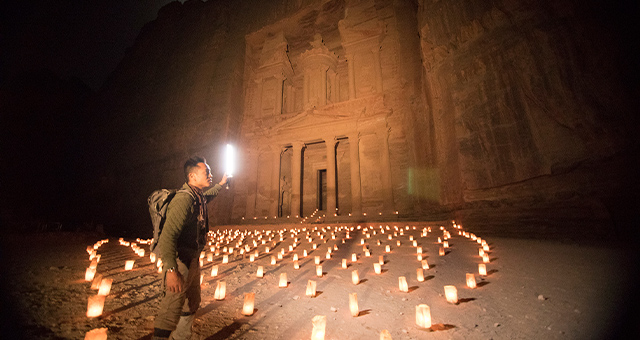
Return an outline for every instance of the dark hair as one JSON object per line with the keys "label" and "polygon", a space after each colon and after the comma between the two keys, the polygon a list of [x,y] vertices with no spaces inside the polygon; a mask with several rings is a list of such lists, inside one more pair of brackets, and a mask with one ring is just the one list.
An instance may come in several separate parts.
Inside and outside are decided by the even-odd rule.
{"label": "dark hair", "polygon": [[197,156],[193,156],[186,161],[184,165],[184,171],[185,181],[188,182],[189,180],[189,174],[193,172],[195,168],[197,168],[199,163],[206,163],[206,162],[205,158]]}

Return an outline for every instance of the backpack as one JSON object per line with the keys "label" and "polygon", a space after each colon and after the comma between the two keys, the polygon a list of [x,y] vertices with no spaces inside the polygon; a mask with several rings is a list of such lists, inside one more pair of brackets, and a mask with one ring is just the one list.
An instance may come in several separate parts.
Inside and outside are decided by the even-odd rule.
{"label": "backpack", "polygon": [[178,192],[188,193],[191,197],[195,199],[191,191],[184,189],[174,190],[176,189],[160,189],[153,192],[148,198],[149,211],[153,227],[153,239],[149,250],[153,252],[156,247],[166,219],[166,213],[170,202]]}

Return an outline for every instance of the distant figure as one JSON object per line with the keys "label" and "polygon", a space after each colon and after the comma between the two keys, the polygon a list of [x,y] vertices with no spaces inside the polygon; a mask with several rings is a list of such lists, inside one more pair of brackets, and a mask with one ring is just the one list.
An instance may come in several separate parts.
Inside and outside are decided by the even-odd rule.
{"label": "distant figure", "polygon": [[201,300],[199,255],[206,244],[206,239],[208,231],[207,201],[214,198],[227,181],[227,175],[223,175],[221,181],[212,187],[212,177],[209,166],[203,157],[191,157],[184,165],[184,174],[186,182],[181,188],[190,192],[178,192],[168,205],[166,216],[166,221],[159,238],[157,248],[163,263],[163,296],[160,303],[158,314],[155,320],[153,339],[173,339],[178,340],[190,338],[193,321]]}

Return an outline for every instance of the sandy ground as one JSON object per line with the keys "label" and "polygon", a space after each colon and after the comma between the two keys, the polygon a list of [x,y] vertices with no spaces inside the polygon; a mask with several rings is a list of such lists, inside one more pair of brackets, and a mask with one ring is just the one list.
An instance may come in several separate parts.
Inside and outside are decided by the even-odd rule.
{"label": "sandy ground", "polygon": [[[450,247],[445,256],[439,256],[437,237],[443,237],[439,225],[419,224],[379,224],[373,224],[369,239],[356,227],[346,239],[346,229],[356,226],[316,225],[299,226],[292,238],[291,227],[263,245],[257,237],[259,232],[267,241],[266,230],[275,226],[221,227],[218,232],[225,235],[245,233],[243,244],[255,251],[252,241],[257,240],[260,257],[254,262],[235,251],[228,264],[222,264],[222,254],[203,266],[202,303],[195,322],[193,339],[310,339],[314,315],[326,315],[326,339],[379,339],[381,330],[388,330],[393,339],[587,339],[636,338],[640,319],[631,313],[639,308],[631,280],[637,271],[637,263],[627,252],[611,247],[492,237],[486,239],[491,249],[487,277],[478,276],[478,243],[462,236],[449,224],[446,229],[451,233]],[[115,281],[106,301],[103,315],[96,318],[86,317],[87,299],[96,293],[84,279],[85,269],[90,263],[86,247],[105,237],[90,234],[50,233],[27,235],[6,235],[2,241],[3,261],[7,275],[3,276],[3,339],[83,339],[88,330],[107,327],[109,339],[150,339],[161,290],[161,279],[149,257],[148,246],[141,245],[148,253],[142,258],[113,238],[97,249],[101,259],[97,268],[98,273]],[[419,304],[429,304],[434,327],[422,330],[415,323],[415,307]],[[417,282],[415,270],[420,267],[410,236],[422,247],[430,268],[424,271],[425,282]],[[243,294],[255,292],[255,313],[251,316],[242,316]],[[456,285],[460,302],[452,305],[444,297],[443,285]],[[216,282],[225,280],[227,287],[226,299],[220,301],[213,299]],[[349,311],[349,293],[357,293],[360,315],[353,318]],[[317,281],[318,296],[312,298],[305,295],[308,279]],[[474,289],[466,288],[465,273],[475,273],[479,286]],[[383,274],[375,275],[373,265],[380,255],[384,256]],[[398,276],[407,277],[409,293],[400,292],[398,285]],[[321,257],[324,275],[317,278],[314,261],[316,255]],[[271,256],[283,249],[286,256],[271,266]],[[280,273],[287,273],[288,287],[278,288]],[[124,262],[129,259],[137,261],[133,271],[124,271]],[[358,269],[361,282],[355,286],[351,281],[351,272]],[[265,267],[265,278],[255,278],[258,265]],[[294,269],[292,258],[295,252],[300,258],[300,269]],[[214,263],[220,267],[218,277],[209,276]],[[371,257],[364,256],[362,238],[370,249]],[[324,258],[328,247],[335,247],[331,259]],[[288,251],[294,237],[299,239],[293,252]],[[342,258],[348,259],[349,269],[341,269]],[[429,225],[432,231],[422,238],[422,229]],[[351,253],[357,253],[357,262],[351,262]],[[391,245],[391,253],[385,253],[386,244]],[[266,255],[264,246],[271,246],[271,252]],[[306,249],[310,256],[301,257]]]}

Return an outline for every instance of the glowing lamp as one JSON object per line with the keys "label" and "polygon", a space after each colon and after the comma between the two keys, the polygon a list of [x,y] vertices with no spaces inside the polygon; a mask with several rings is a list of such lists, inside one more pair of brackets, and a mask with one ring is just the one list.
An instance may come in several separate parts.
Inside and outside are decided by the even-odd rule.
{"label": "glowing lamp", "polygon": [[417,240],[413,240],[412,245],[415,247],[417,247]]}
{"label": "glowing lamp", "polygon": [[229,260],[228,255],[224,254],[226,255],[223,255],[223,258],[222,263],[225,264],[229,262]]}
{"label": "glowing lamp", "polygon": [[370,257],[371,255],[369,250],[367,248],[365,251],[365,255],[366,257]]}
{"label": "glowing lamp", "polygon": [[245,293],[244,296],[244,302],[242,312],[243,315],[250,316],[252,315],[254,311],[255,293],[251,292],[253,293]]}
{"label": "glowing lamp", "polygon": [[314,259],[314,263],[317,265],[321,264],[320,263],[320,256],[315,256]]}
{"label": "glowing lamp", "polygon": [[217,284],[214,294],[214,299],[218,300],[222,300],[225,298],[226,292],[226,282],[222,281],[218,281]]}
{"label": "glowing lamp", "polygon": [[381,265],[385,264],[384,263],[384,257],[385,256],[381,255],[380,254],[378,263]]}
{"label": "glowing lamp", "polygon": [[201,258],[200,257],[199,262],[200,267],[202,267],[204,264],[204,260],[205,259]]}
{"label": "glowing lamp", "polygon": [[112,285],[113,279],[105,278],[106,279],[102,279],[99,285],[97,294],[101,296],[107,296],[110,292],[110,290]]}
{"label": "glowing lamp", "polygon": [[316,274],[318,277],[322,277],[323,274],[322,269],[322,265],[316,265]]}
{"label": "glowing lamp", "polygon": [[235,151],[234,147],[230,144],[226,144],[225,155],[225,173],[229,179],[230,178],[232,177],[235,171]]}
{"label": "glowing lamp", "polygon": [[352,262],[356,262],[357,261],[357,257],[356,253],[352,253]]}
{"label": "glowing lamp", "polygon": [[308,283],[306,289],[306,296],[315,297],[316,295],[316,282],[312,280],[308,280]]}
{"label": "glowing lamp", "polygon": [[98,275],[95,275],[91,285],[91,289],[94,290],[98,290],[103,277],[101,274],[96,274]]}
{"label": "glowing lamp", "polygon": [[360,280],[359,277],[358,272],[357,270],[353,270],[352,273],[352,283],[355,285],[359,284]]}
{"label": "glowing lamp", "polygon": [[385,248],[385,252],[389,253],[391,251],[390,246],[391,245],[386,245]]}
{"label": "glowing lamp", "polygon": [[398,247],[402,244],[401,243],[398,239],[396,243]]}
{"label": "glowing lamp", "polygon": [[417,254],[417,259],[418,261],[422,261],[423,257],[422,259],[422,254]]}
{"label": "glowing lamp", "polygon": [[446,285],[445,287],[444,285],[445,297],[448,303],[457,304],[458,302],[457,290],[455,286],[451,285]]}
{"label": "glowing lamp", "polygon": [[154,253],[150,253],[150,262],[152,263],[156,262],[156,254]]}
{"label": "glowing lamp", "polygon": [[375,263],[373,264],[374,268],[374,272],[377,274],[381,274],[381,265],[379,263]]}
{"label": "glowing lamp", "polygon": [[439,247],[439,256],[443,256],[445,255],[445,251],[444,247]]}
{"label": "glowing lamp", "polygon": [[399,287],[400,291],[407,293],[408,291],[408,285],[406,279],[406,277],[402,276],[400,276],[399,279]]}
{"label": "glowing lamp", "polygon": [[490,250],[489,246],[487,245],[489,244],[484,244],[483,247],[483,249],[485,252]]}
{"label": "glowing lamp", "polygon": [[261,278],[262,278],[264,274],[264,270],[263,266],[258,266],[256,274],[256,277]]}
{"label": "glowing lamp", "polygon": [[445,248],[449,248],[449,244],[448,241],[443,241],[443,247]]}
{"label": "glowing lamp", "polygon": [[347,259],[342,259],[342,268],[345,269],[347,268]]}
{"label": "glowing lamp", "polygon": [[478,269],[479,275],[484,276],[488,275],[487,274],[486,265],[483,263],[478,265]]}
{"label": "glowing lamp", "polygon": [[349,296],[349,306],[351,314],[353,317],[357,317],[359,314],[359,309],[357,299],[357,293],[350,293]]}
{"label": "glowing lamp", "polygon": [[204,274],[203,272],[200,276],[200,285],[201,283],[201,286],[204,281]]}
{"label": "glowing lamp", "polygon": [[331,259],[331,253],[329,252],[327,252],[325,257],[327,258],[325,259]]}
{"label": "glowing lamp", "polygon": [[470,288],[472,289],[477,287],[475,277],[473,273],[466,273],[466,283],[468,288]]}
{"label": "glowing lamp", "polygon": [[95,257],[90,264],[89,268],[91,268],[96,269],[97,267],[98,261],[97,257]]}
{"label": "glowing lamp", "polygon": [[297,253],[293,255],[293,261],[298,261],[299,259]]}
{"label": "glowing lamp", "polygon": [[417,247],[416,249],[416,253],[418,254],[422,254],[423,252],[423,251],[422,247]]}
{"label": "glowing lamp", "polygon": [[392,340],[392,338],[390,332],[387,330],[382,330],[380,334],[380,340]]}
{"label": "glowing lamp", "polygon": [[478,256],[482,256],[480,257],[484,256],[485,253],[484,250],[485,249],[479,248],[478,254],[480,255]]}
{"label": "glowing lamp", "polygon": [[89,331],[85,334],[84,340],[107,340],[107,328],[97,328]]}
{"label": "glowing lamp", "polygon": [[307,257],[308,256],[307,251],[308,250],[303,250],[303,257]]}
{"label": "glowing lamp", "polygon": [[312,322],[313,326],[311,338],[313,340],[324,340],[326,324],[326,316],[321,315],[317,315],[313,317]]}
{"label": "glowing lamp", "polygon": [[211,273],[211,277],[214,277],[218,275],[218,270],[219,266],[218,265],[214,265],[213,267],[212,265]]}
{"label": "glowing lamp", "polygon": [[94,268],[88,267],[85,272],[85,281],[87,281],[88,282],[93,280],[96,272],[96,269]]}
{"label": "glowing lamp", "polygon": [[294,269],[296,269],[296,270],[300,268],[299,265],[299,264],[298,260],[295,260],[294,263]]}
{"label": "glowing lamp", "polygon": [[426,259],[424,259],[421,261],[422,267],[422,269],[429,269],[429,267],[428,263]]}
{"label": "glowing lamp", "polygon": [[89,318],[96,317],[102,315],[105,299],[105,296],[99,295],[94,295],[96,296],[91,296],[88,298],[87,317],[91,317]]}
{"label": "glowing lamp", "polygon": [[272,254],[271,259],[271,265],[276,265],[276,256],[273,256]]}
{"label": "glowing lamp", "polygon": [[429,306],[425,304],[421,304],[417,306],[416,307],[416,325],[422,328],[430,328],[432,325],[430,310]]}
{"label": "glowing lamp", "polygon": [[125,263],[125,270],[128,271],[133,269],[134,263],[136,261],[132,260],[127,260]]}
{"label": "glowing lamp", "polygon": [[424,280],[424,273],[422,268],[417,268],[416,272],[417,276],[417,281],[419,282],[423,282]]}

